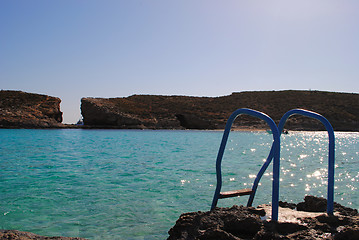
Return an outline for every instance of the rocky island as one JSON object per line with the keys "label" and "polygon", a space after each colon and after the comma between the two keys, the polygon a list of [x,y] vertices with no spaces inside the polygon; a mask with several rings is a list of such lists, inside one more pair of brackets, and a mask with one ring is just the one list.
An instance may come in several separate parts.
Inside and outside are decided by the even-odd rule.
{"label": "rocky island", "polygon": [[[266,91],[234,93],[228,96],[216,97],[163,96],[157,95],[136,95],[120,98],[81,98],[81,110],[85,126],[97,128],[172,129],[223,129],[228,118],[232,112],[239,108],[251,108],[266,113],[278,123],[285,112],[295,108],[301,108],[317,112],[327,118],[331,123],[335,131],[359,131],[359,94],[326,92],[320,91],[300,91],[289,90],[285,91]],[[324,130],[324,126],[316,120],[301,116],[293,116],[288,121],[285,127],[290,130]],[[267,128],[265,122],[256,118],[244,115],[239,117],[233,127],[241,127],[249,129]]]}
{"label": "rocky island", "polygon": [[62,127],[62,113],[60,110],[60,104],[61,100],[58,98],[39,94],[27,93],[20,91],[8,91],[2,90],[0,93],[0,128],[53,128]]}

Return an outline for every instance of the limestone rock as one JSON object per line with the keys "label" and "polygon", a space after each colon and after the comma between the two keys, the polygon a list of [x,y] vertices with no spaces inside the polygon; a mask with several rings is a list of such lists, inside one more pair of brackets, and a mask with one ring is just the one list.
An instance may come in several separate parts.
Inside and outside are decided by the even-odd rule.
{"label": "limestone rock", "polygon": [[211,129],[215,126],[212,125],[210,120],[205,120],[198,117],[194,115],[186,114],[177,114],[174,116],[176,116],[180,123],[180,125],[187,129]]}
{"label": "limestone rock", "polygon": [[[257,92],[244,92],[234,93],[228,96],[216,97],[165,96],[153,95],[136,95],[120,98],[82,98],[81,109],[85,126],[92,127],[125,128],[177,129],[223,129],[230,114],[238,108],[251,108],[266,113],[278,123],[285,112],[295,108],[301,108],[317,112],[329,120],[336,131],[359,131],[359,94],[341,93],[314,91],[259,91]],[[324,126],[317,120],[301,116],[291,116],[284,127],[290,130],[325,130]],[[246,115],[240,115],[232,125],[236,128],[241,127],[249,129],[268,128],[267,124],[262,120]]]}
{"label": "limestone rock", "polygon": [[14,230],[0,230],[0,240],[46,240],[87,240],[83,238],[73,237],[53,237],[41,236],[30,232],[26,232]]}
{"label": "limestone rock", "polygon": [[[344,207],[336,203],[335,206],[335,215],[329,216],[324,212],[318,213],[294,210],[290,208],[280,208],[280,214],[278,222],[268,221],[270,214],[270,207],[259,207],[255,209],[251,207],[235,206],[228,208],[217,208],[208,212],[199,212],[185,213],[181,215],[174,226],[169,231],[169,235],[168,240],[220,239],[227,240],[252,239],[317,239],[342,239],[351,240],[358,239],[359,233],[359,217],[357,210]],[[297,205],[304,205],[309,209],[323,203],[323,199],[311,196],[306,198],[306,204],[301,203]],[[288,204],[282,203],[281,206],[293,207],[293,204]]]}
{"label": "limestone rock", "polygon": [[21,92],[22,91],[6,91],[2,90],[0,93],[0,127],[5,128],[41,128],[62,127],[62,113],[60,110],[60,104],[61,100],[58,98],[45,95]]}

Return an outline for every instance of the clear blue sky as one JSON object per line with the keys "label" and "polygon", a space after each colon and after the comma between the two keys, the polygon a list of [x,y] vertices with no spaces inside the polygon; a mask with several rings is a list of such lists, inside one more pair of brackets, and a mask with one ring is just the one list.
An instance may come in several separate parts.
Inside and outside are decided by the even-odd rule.
{"label": "clear blue sky", "polygon": [[335,0],[286,0],[256,1],[226,0],[222,1],[200,0],[96,0],[63,0],[59,1],[39,0],[0,0],[0,88],[52,95],[62,98],[61,109],[64,113],[64,122],[73,123],[80,118],[80,98],[85,97],[121,97],[136,94],[211,96],[228,95],[235,91],[296,89],[305,90],[318,90],[359,93],[359,1]]}

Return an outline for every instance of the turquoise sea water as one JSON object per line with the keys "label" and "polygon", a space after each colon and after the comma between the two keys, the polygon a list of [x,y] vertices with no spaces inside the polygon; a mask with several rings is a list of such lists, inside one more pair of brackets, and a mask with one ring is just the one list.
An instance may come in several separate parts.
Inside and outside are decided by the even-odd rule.
{"label": "turquoise sea water", "polygon": [[[216,182],[215,161],[222,134],[218,131],[151,131],[129,130],[82,130],[78,129],[48,130],[0,129],[0,229],[15,229],[34,232],[43,235],[77,236],[92,239],[164,239],[168,236],[167,232],[175,223],[180,214],[184,212],[209,210]],[[281,164],[280,201],[301,202],[306,194],[326,197],[327,157],[328,146],[327,132],[292,132],[282,136]],[[269,151],[273,137],[265,132],[231,132],[223,161],[223,191],[250,187]],[[335,201],[353,208],[359,208],[359,133],[336,133]],[[271,165],[262,179],[253,206],[271,202]],[[248,197],[244,197],[219,200],[218,206],[231,206],[235,204],[246,204]]]}

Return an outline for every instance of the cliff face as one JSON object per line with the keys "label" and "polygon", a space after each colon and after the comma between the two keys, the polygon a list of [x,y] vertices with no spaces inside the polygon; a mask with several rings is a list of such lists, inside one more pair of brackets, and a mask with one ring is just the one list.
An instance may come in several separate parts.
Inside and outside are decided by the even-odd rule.
{"label": "cliff face", "polygon": [[159,107],[153,112],[150,105],[143,103],[126,99],[127,98],[112,98],[108,99],[98,98],[83,98],[81,101],[81,111],[83,118],[84,124],[90,126],[105,127],[127,128],[157,128],[159,129],[180,128],[179,122],[174,114],[168,111],[168,109]]}
{"label": "cliff face", "polygon": [[[192,129],[223,129],[228,118],[232,112],[239,108],[251,108],[266,113],[278,123],[285,112],[295,108],[302,108],[320,113],[330,121],[335,130],[348,131],[359,131],[359,94],[325,92],[315,91],[264,91],[262,92],[246,92],[234,93],[228,96],[216,97],[161,96],[153,95],[135,95],[124,98],[82,98],[81,109],[85,126],[117,128],[136,128],[177,129],[181,128]],[[323,130],[324,128],[320,122],[306,117],[294,116],[287,121],[285,128],[292,130]],[[267,128],[266,123],[250,116],[242,115],[236,121],[234,126],[260,128]]]}
{"label": "cliff face", "polygon": [[60,104],[61,100],[58,98],[44,95],[21,92],[22,91],[0,91],[0,127],[4,128],[11,127],[18,128],[16,127],[33,128],[41,128],[62,127],[62,113],[60,110]]}

